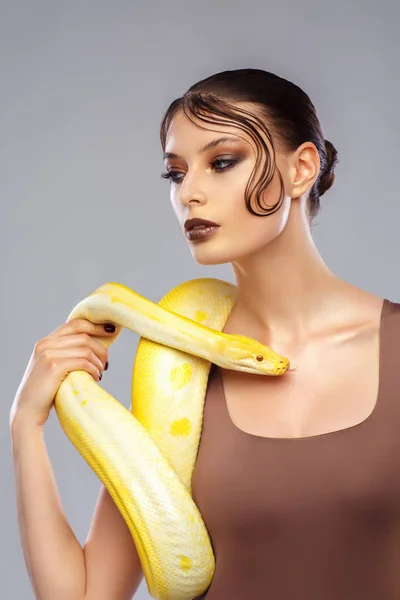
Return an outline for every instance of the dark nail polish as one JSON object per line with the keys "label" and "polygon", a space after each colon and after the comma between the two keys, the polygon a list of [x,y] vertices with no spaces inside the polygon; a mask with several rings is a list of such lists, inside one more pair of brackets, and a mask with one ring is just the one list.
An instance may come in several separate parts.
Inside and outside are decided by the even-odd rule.
{"label": "dark nail polish", "polygon": [[104,370],[107,370],[108,368],[108,366],[109,364],[107,360],[105,364]]}
{"label": "dark nail polish", "polygon": [[110,332],[114,332],[116,328],[115,329],[115,325],[111,324],[107,324],[109,323],[105,324],[104,327],[105,331]]}
{"label": "dark nail polish", "polygon": [[99,375],[99,380],[103,379],[102,378],[102,374]]}

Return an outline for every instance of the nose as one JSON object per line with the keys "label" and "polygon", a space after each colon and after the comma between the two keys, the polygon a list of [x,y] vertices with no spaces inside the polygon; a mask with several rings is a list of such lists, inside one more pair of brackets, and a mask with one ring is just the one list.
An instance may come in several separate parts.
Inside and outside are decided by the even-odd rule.
{"label": "nose", "polygon": [[206,194],[200,183],[197,177],[197,182],[194,177],[186,174],[179,191],[179,199],[180,203],[184,206],[188,206],[191,204],[203,204],[207,202]]}

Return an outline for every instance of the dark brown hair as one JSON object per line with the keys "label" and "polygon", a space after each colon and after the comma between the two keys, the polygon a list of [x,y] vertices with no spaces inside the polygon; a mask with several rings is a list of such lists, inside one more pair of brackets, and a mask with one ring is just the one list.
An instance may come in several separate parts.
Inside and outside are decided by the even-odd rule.
{"label": "dark brown hair", "polygon": [[[257,152],[256,164],[246,187],[245,196],[246,206],[251,213],[260,216],[266,216],[278,210],[282,203],[284,196],[283,182],[274,160],[272,161],[268,147],[260,133],[264,133],[275,153],[272,131],[277,142],[287,151],[294,151],[303,143],[309,141],[315,145],[319,154],[321,166],[319,175],[310,191],[308,209],[311,219],[317,214],[320,204],[320,198],[332,185],[335,177],[334,168],[337,162],[337,151],[331,143],[324,138],[315,108],[307,94],[299,87],[291,82],[272,73],[259,69],[248,68],[224,71],[213,75],[192,85],[185,94],[171,103],[161,121],[160,132],[161,145],[165,152],[167,134],[172,119],[178,111],[183,111],[186,116],[201,127],[192,117],[203,122],[220,125],[230,125],[240,128],[248,134],[256,144]],[[276,169],[281,181],[281,196],[274,206],[263,206],[260,200],[261,196],[272,180]],[[258,109],[252,112],[234,104],[239,102],[253,103]],[[255,174],[262,160],[264,155],[262,175],[250,190]],[[255,211],[251,204],[251,197],[256,191],[256,205],[261,212]]]}

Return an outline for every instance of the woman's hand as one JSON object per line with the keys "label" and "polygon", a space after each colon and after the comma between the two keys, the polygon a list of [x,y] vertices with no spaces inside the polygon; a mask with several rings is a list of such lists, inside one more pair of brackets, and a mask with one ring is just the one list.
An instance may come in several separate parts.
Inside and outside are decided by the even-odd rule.
{"label": "woman's hand", "polygon": [[88,372],[97,382],[101,379],[103,370],[107,368],[108,350],[100,341],[91,336],[102,337],[114,334],[115,326],[111,324],[94,324],[84,318],[73,319],[59,327],[48,336],[40,340],[36,344],[21,382],[18,388],[10,413],[10,426],[14,421],[17,415],[29,420],[33,425],[43,426],[47,420],[58,389],[69,372],[81,370]]}

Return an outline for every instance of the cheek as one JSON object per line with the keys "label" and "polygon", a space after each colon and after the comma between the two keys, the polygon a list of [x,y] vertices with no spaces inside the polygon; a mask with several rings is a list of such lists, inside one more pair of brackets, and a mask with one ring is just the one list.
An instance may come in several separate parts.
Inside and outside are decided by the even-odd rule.
{"label": "cheek", "polygon": [[182,204],[179,202],[177,194],[173,191],[171,190],[170,196],[170,200],[172,208],[176,217],[177,217],[179,220],[182,214],[183,208]]}
{"label": "cheek", "polygon": [[278,211],[270,215],[264,216],[256,216],[251,214],[246,210],[246,214],[241,215],[239,219],[234,219],[230,233],[230,237],[238,241],[242,245],[256,248],[267,244],[280,235],[285,227],[287,220],[287,211],[283,205]]}
{"label": "cheek", "polygon": [[[252,189],[250,197],[248,201],[250,208],[261,216],[253,215],[249,210],[246,204],[245,193],[248,178],[243,182],[243,186],[237,186],[232,188],[224,197],[230,200],[230,210],[226,212],[230,215],[230,221],[235,222],[243,229],[254,232],[255,236],[262,236],[265,230],[275,231],[280,233],[286,224],[289,212],[290,204],[290,198],[286,197],[284,189],[282,189],[279,178],[276,174],[265,191],[264,190],[259,198],[256,190]],[[280,201],[281,192],[283,196],[283,200],[279,209],[272,213],[264,216],[264,210],[273,207]]]}
{"label": "cheek", "polygon": [[[225,228],[226,240],[235,240],[235,244],[239,252],[253,252],[261,249],[265,246],[272,242],[282,233],[286,226],[289,216],[291,200],[287,197],[285,197],[279,209],[273,213],[265,216],[256,216],[250,213],[247,208],[243,199],[237,203],[237,210],[232,211],[229,221],[229,227]],[[276,196],[273,203],[270,198],[265,198],[265,202],[272,206],[276,201]],[[257,207],[254,208],[261,213]]]}
{"label": "cheek", "polygon": [[283,202],[279,209],[274,213],[263,218],[264,222],[264,240],[271,241],[278,237],[283,231],[285,228],[288,220],[290,209],[290,205],[291,201],[290,198],[284,198]]}

